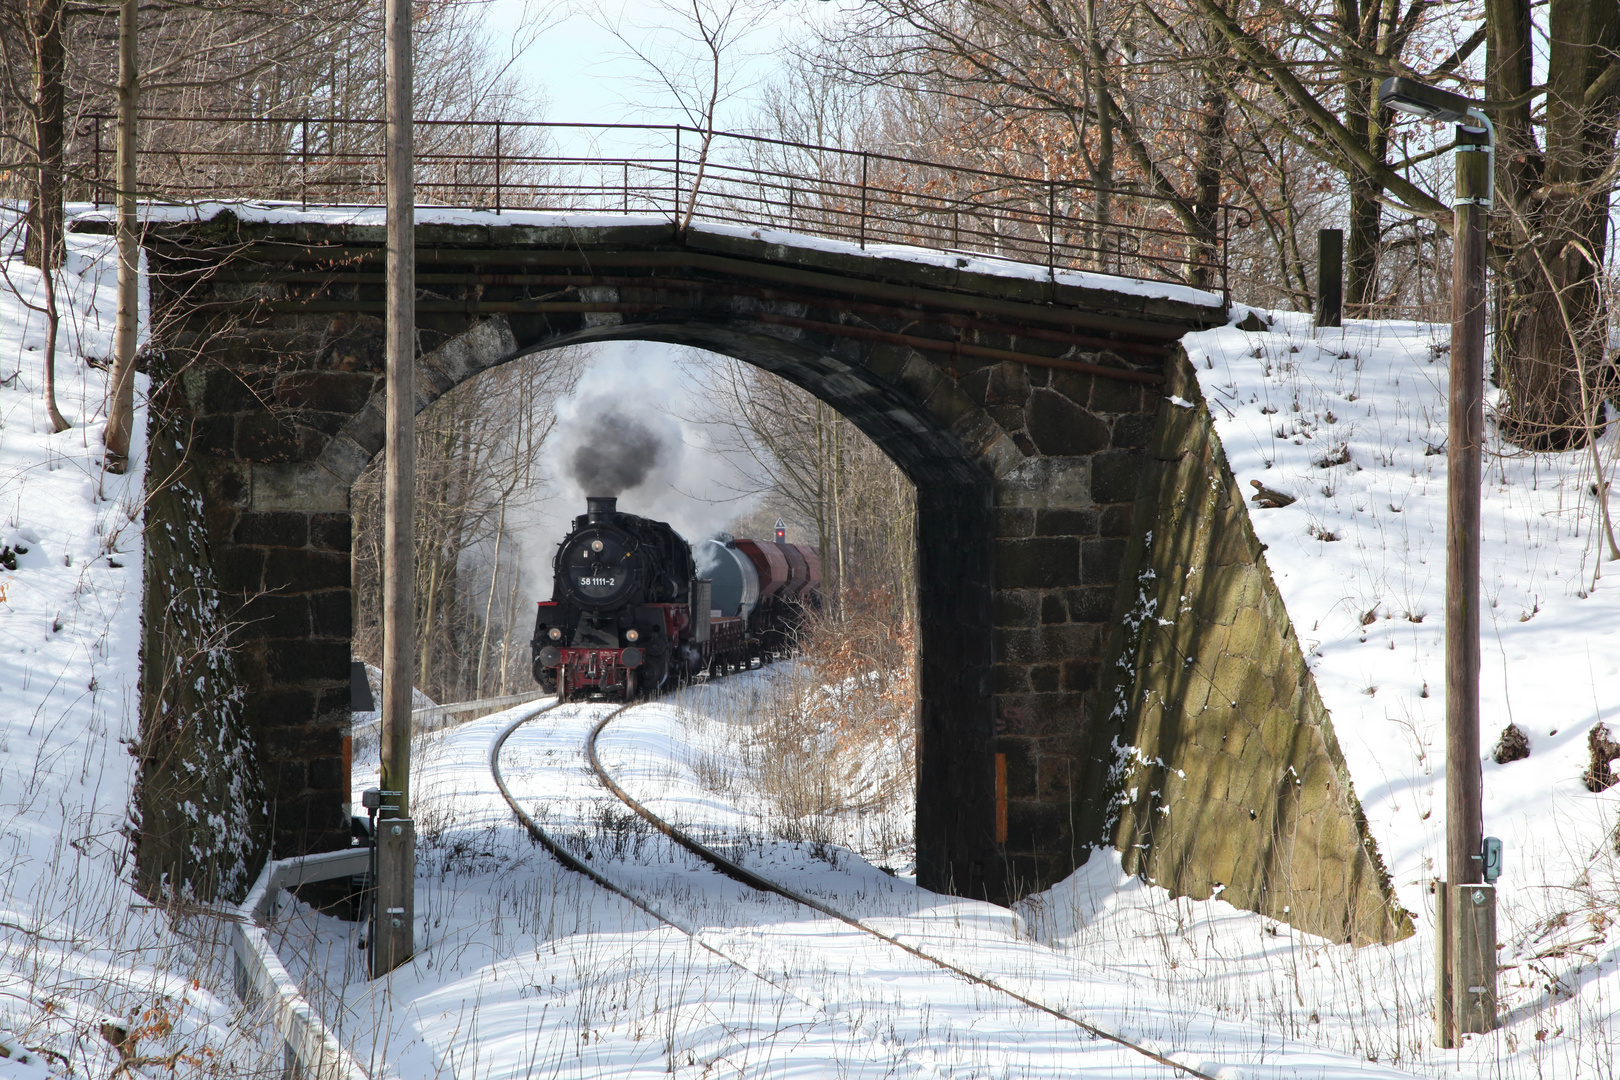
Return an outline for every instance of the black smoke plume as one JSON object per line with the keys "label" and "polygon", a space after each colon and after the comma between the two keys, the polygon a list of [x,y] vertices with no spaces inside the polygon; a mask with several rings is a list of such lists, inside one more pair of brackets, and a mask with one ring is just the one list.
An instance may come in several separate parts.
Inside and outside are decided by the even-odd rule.
{"label": "black smoke plume", "polygon": [[580,423],[582,439],[569,456],[570,475],[584,494],[592,496],[616,496],[641,484],[663,460],[668,449],[665,439],[642,421],[615,409],[596,413],[590,420]]}

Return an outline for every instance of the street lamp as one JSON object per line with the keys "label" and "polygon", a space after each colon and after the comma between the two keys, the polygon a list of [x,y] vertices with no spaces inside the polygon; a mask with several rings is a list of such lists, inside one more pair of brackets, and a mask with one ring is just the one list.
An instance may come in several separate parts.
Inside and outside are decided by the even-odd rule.
{"label": "street lamp", "polygon": [[1479,733],[1480,492],[1482,471],[1486,245],[1485,217],[1494,202],[1494,127],[1476,101],[1399,76],[1385,79],[1379,90],[1379,103],[1414,116],[1456,124],[1452,325],[1448,429],[1446,655],[1446,874],[1436,893],[1436,1042],[1443,1047],[1455,1047],[1463,1034],[1487,1032],[1496,1028],[1495,909],[1494,879],[1500,868],[1499,844],[1491,843],[1489,860],[1482,825],[1482,772]]}
{"label": "street lamp", "polygon": [[1481,133],[1487,135],[1482,147],[1487,156],[1487,170],[1485,176],[1485,192],[1483,196],[1471,195],[1466,199],[1459,188],[1457,202],[1475,202],[1482,198],[1482,204],[1488,212],[1494,207],[1494,167],[1495,133],[1493,123],[1476,102],[1463,96],[1402,77],[1389,77],[1380,84],[1379,103],[1393,110],[1432,121],[1455,123],[1472,137],[1465,142],[1463,132],[1459,132],[1456,151],[1478,151],[1480,144],[1476,137]]}

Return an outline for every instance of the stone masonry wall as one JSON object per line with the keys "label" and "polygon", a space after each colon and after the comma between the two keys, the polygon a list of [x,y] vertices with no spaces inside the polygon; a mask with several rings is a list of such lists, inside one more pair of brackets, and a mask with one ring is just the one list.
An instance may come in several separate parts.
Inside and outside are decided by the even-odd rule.
{"label": "stone masonry wall", "polygon": [[[1001,758],[1005,838],[1000,846],[1007,899],[1052,886],[1083,861],[1090,847],[1075,831],[1075,801],[1086,798],[1082,782],[1087,771],[1084,734],[1091,719],[1143,462],[1155,419],[1158,388],[1092,375],[1005,364],[975,374],[988,381],[982,392],[971,375],[963,384],[970,396],[984,392],[987,407],[1029,457],[997,481],[994,493],[993,693],[995,702],[993,752]],[[1105,352],[1086,359],[1106,364],[1119,361]]]}
{"label": "stone masonry wall", "polygon": [[[185,446],[185,474],[199,496],[188,518],[204,544],[197,569],[206,569],[216,594],[239,687],[244,744],[253,748],[248,770],[269,805],[251,849],[280,858],[347,844],[349,780],[341,749],[349,721],[350,527],[346,486],[286,484],[290,464],[313,455],[370,397],[381,367],[379,320],[290,315],[248,324],[184,307],[165,324],[164,346],[147,361],[165,408],[153,411],[149,436]],[[192,773],[155,758],[143,770],[142,811],[154,822],[169,802],[189,800],[212,807],[217,803],[197,789]],[[169,582],[156,566],[147,583],[148,643],[157,610],[169,602]],[[174,861],[173,841],[143,834],[142,871]],[[171,301],[162,274],[154,274],[155,307]],[[157,706],[156,686],[143,684],[143,705],[149,713]],[[149,479],[158,487],[170,482],[170,473],[154,469]]]}
{"label": "stone masonry wall", "polygon": [[1141,485],[1102,701],[1108,718],[1092,732],[1096,790],[1111,792],[1117,801],[1101,822],[1133,871],[1179,895],[1202,899],[1213,895],[1330,939],[1358,944],[1391,942],[1412,934],[1411,918],[1399,907],[1360,808],[1326,711],[1270,573],[1190,366],[1181,356],[1171,361],[1171,391],[1191,407],[1163,401]]}
{"label": "stone masonry wall", "polygon": [[[160,900],[186,895],[203,900],[241,899],[262,864],[267,799],[257,765],[257,744],[245,720],[246,699],[236,652],[231,646],[231,600],[213,573],[211,545],[202,523],[204,500],[182,442],[168,428],[155,424],[148,451],[147,488],[143,519],[146,567],[142,619],[146,628],[140,658],[141,699],[139,739],[133,748],[141,764],[135,801],[137,885],[146,896]],[[161,382],[150,403],[152,417],[172,417],[176,404]]]}

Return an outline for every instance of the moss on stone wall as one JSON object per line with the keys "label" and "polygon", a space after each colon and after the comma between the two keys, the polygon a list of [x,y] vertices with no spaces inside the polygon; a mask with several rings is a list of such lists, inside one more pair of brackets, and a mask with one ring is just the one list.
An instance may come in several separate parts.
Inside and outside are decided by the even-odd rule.
{"label": "moss on stone wall", "polygon": [[244,699],[223,598],[215,580],[204,521],[205,505],[187,454],[189,429],[162,392],[153,395],[144,522],[145,557],[139,743],[133,750],[142,761],[135,799],[137,879],[142,892],[152,898],[241,899],[256,875],[266,855],[265,800],[253,741],[244,720]]}
{"label": "moss on stone wall", "polygon": [[1098,767],[1093,825],[1123,853],[1126,868],[1180,896],[1219,898],[1325,937],[1358,944],[1390,942],[1412,934],[1411,918],[1399,906],[1359,805],[1332,727],[1255,534],[1191,368],[1184,357],[1172,362],[1169,393],[1190,404],[1162,403],[1140,492],[1115,627],[1111,633],[1093,746]]}

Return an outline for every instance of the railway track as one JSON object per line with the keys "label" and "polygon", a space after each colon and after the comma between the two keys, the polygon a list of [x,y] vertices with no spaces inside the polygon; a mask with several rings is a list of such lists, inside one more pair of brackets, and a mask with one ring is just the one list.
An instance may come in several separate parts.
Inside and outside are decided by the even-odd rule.
{"label": "railway track", "polygon": [[[615,708],[595,722],[583,747],[591,770],[602,785],[653,828],[725,876],[752,889],[770,893],[820,913],[964,981],[1002,995],[1022,1006],[1070,1025],[1093,1038],[1107,1041],[1171,1070],[1173,1075],[1208,1080],[1217,1078],[1008,987],[980,973],[973,972],[871,926],[825,902],[753,871],[703,844],[651,811],[619,785],[603,766],[596,746],[602,731],[636,704],[631,703]],[[508,738],[522,726],[562,705],[558,702],[512,721],[493,741],[489,755],[490,769],[499,791],[531,836],[559,861],[663,923],[683,933],[704,950],[792,994],[793,990],[781,981],[704,940],[696,928],[660,908],[656,903],[617,883],[567,850],[526,812],[506,784],[500,768],[500,753]]]}

